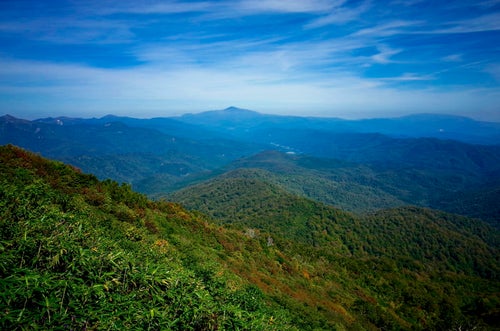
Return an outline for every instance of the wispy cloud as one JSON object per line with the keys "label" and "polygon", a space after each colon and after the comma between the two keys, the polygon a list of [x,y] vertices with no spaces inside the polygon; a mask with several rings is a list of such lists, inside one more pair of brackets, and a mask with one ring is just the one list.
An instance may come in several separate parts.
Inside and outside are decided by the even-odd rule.
{"label": "wispy cloud", "polygon": [[452,55],[448,55],[441,58],[442,61],[447,62],[459,62],[463,61],[463,54],[450,54]]}
{"label": "wispy cloud", "polygon": [[382,78],[378,78],[378,79],[383,81],[402,82],[406,82],[423,81],[427,81],[435,79],[435,76],[431,75],[424,75],[413,73],[404,73],[403,75],[399,76]]}
{"label": "wispy cloud", "polygon": [[493,7],[497,5],[500,5],[500,0],[486,0],[482,1],[479,1],[475,3],[479,6],[488,8]]}
{"label": "wispy cloud", "polygon": [[214,108],[234,104],[263,111],[285,109],[312,109],[337,116],[341,110],[360,113],[364,109],[393,111],[427,109],[465,111],[466,107],[494,113],[493,105],[500,104],[497,61],[498,47],[496,43],[500,29],[499,1],[495,0],[431,3],[427,0],[393,0],[382,6],[373,1],[319,0],[220,0],[182,0],[162,1],[140,0],[99,0],[56,2],[0,1],[0,36],[4,42],[0,54],[0,110],[42,107],[102,109],[106,113],[132,108],[158,112],[167,108],[186,110]]}
{"label": "wispy cloud", "polygon": [[468,19],[448,22],[449,27],[432,31],[434,33],[452,34],[453,33],[469,33],[489,31],[496,31],[500,30],[500,14],[499,12]]}
{"label": "wispy cloud", "polygon": [[[43,100],[30,106],[39,110],[40,106],[53,104],[47,115],[65,111],[69,107],[78,112],[92,110],[102,115],[109,113],[141,115],[140,111],[154,115],[162,115],[166,105],[174,104],[179,113],[193,108],[200,109],[220,108],[233,103],[254,109],[278,113],[284,110],[298,113],[315,110],[312,114],[319,115],[335,114],[350,117],[368,116],[366,104],[370,105],[369,109],[397,115],[416,111],[424,107],[428,110],[446,110],[463,111],[474,104],[476,109],[483,109],[497,98],[491,91],[483,90],[481,103],[476,103],[479,92],[426,90],[418,91],[401,90],[381,84],[380,80],[364,79],[345,72],[329,73],[329,77],[299,77],[290,80],[286,74],[277,70],[272,73],[245,68],[235,71],[222,71],[216,68],[192,66],[180,66],[166,70],[152,66],[129,69],[99,69],[83,66],[24,61],[5,60],[1,62],[0,100],[9,95],[28,100]],[[398,78],[405,81],[423,79],[412,73]],[[139,113],[131,113],[135,109],[140,109]],[[11,109],[16,110],[14,103]]]}
{"label": "wispy cloud", "polygon": [[130,25],[124,22],[104,20],[97,18],[90,19],[84,18],[55,17],[51,19],[51,23],[48,25],[46,19],[36,19],[24,22],[10,21],[5,21],[0,24],[0,32],[6,32],[23,36],[24,38],[62,44],[80,44],[84,43],[101,44],[115,44],[129,42],[134,36],[130,29]]}
{"label": "wispy cloud", "polygon": [[196,12],[202,12],[210,10],[214,7],[214,3],[209,1],[179,1],[157,2],[137,0],[137,1],[124,0],[120,1],[106,0],[91,0],[81,4],[80,10],[101,15],[124,14],[139,14],[143,15],[152,14],[174,14]]}
{"label": "wispy cloud", "polygon": [[370,2],[366,1],[356,7],[346,7],[339,6],[332,8],[331,13],[325,16],[320,17],[305,25],[305,28],[316,28],[325,26],[330,25],[337,25],[342,24],[353,21],[359,19],[360,15],[368,10],[371,6]]}
{"label": "wispy cloud", "polygon": [[234,17],[267,13],[307,13],[314,14],[327,12],[334,7],[346,1],[344,0],[311,0],[307,1],[297,0],[262,0],[258,1],[250,0],[240,0],[232,1],[228,0],[214,1],[172,1],[164,2],[134,1],[126,0],[124,1],[112,1],[94,2],[93,9],[100,14],[105,15],[120,13],[139,14],[143,15],[148,14],[167,14],[190,13],[209,13],[211,18],[227,16],[233,16]]}
{"label": "wispy cloud", "polygon": [[285,1],[281,0],[262,0],[258,1],[250,0],[243,0],[239,1],[234,1],[233,6],[237,7],[241,11],[249,13],[264,13],[268,12],[287,13],[323,13],[328,11],[332,8],[337,6],[345,2],[345,0],[330,1],[326,0],[311,0],[307,1],[299,0],[289,0]]}
{"label": "wispy cloud", "polygon": [[402,34],[409,33],[413,33],[415,28],[423,25],[423,21],[401,20],[393,20],[385,23],[361,29],[352,34],[355,36],[368,36],[385,37]]}
{"label": "wispy cloud", "polygon": [[397,49],[391,49],[391,48],[384,45],[381,45],[377,47],[379,51],[380,52],[376,54],[371,57],[373,61],[377,63],[386,64],[392,62],[391,57],[401,52],[401,50]]}

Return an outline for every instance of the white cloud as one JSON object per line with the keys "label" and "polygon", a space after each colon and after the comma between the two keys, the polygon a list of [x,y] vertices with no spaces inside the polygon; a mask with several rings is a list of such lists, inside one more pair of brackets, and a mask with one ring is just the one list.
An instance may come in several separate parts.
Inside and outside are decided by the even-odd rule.
{"label": "white cloud", "polygon": [[463,54],[453,54],[449,55],[444,57],[443,56],[441,60],[445,62],[462,62],[463,60]]}
{"label": "white cloud", "polygon": [[374,62],[382,64],[385,64],[393,62],[390,58],[394,55],[395,55],[401,52],[401,50],[397,49],[391,49],[391,48],[384,45],[379,45],[377,48],[380,52],[370,57]]}
{"label": "white cloud", "polygon": [[423,31],[423,33],[445,34],[466,33],[470,33],[490,31],[500,31],[500,13],[496,12],[489,14],[473,18],[456,21],[444,22],[443,28],[435,29],[427,31]]}
{"label": "white cloud", "polygon": [[[395,20],[384,23],[376,25],[372,27],[362,29],[354,33],[353,36],[360,37],[358,36],[378,37],[376,38],[385,37],[407,33],[412,33],[411,30],[416,27],[421,27],[424,23],[421,21]],[[408,28],[413,28],[409,30]]]}
{"label": "white cloud", "polygon": [[336,1],[320,0],[310,0],[306,1],[300,0],[261,0],[257,1],[253,0],[242,0],[233,2],[235,7],[239,8],[240,11],[250,13],[263,13],[267,12],[288,13],[321,13],[329,11],[333,7],[337,6],[345,2],[345,0]]}
{"label": "white cloud", "polygon": [[87,2],[80,4],[79,9],[83,11],[92,12],[101,15],[110,15],[119,13],[138,14],[173,14],[195,12],[200,12],[210,10],[214,6],[212,1],[194,1],[190,2],[180,1],[153,1],[127,0],[116,1],[114,0],[96,0]]}
{"label": "white cloud", "polygon": [[356,7],[352,8],[346,7],[337,7],[333,8],[329,14],[325,16],[320,17],[305,25],[305,28],[317,28],[329,25],[336,25],[343,24],[359,19],[360,15],[365,12],[370,8],[370,3],[366,1],[360,5]]}
{"label": "white cloud", "polygon": [[[265,112],[353,117],[395,115],[426,111],[452,112],[461,113],[472,110],[489,112],[494,116],[498,116],[498,110],[492,109],[492,105],[500,103],[500,95],[496,89],[470,90],[403,90],[389,87],[379,81],[361,78],[345,72],[331,72],[321,77],[290,77],[278,70],[271,73],[253,68],[241,68],[236,71],[210,67],[184,66],[167,69],[159,68],[152,65],[126,69],[96,69],[83,66],[24,61],[2,60],[0,68],[0,98],[3,102],[3,108],[14,115],[42,109],[49,106],[41,116],[50,115],[92,112],[92,117],[111,113],[147,117],[222,107],[233,104]],[[409,74],[406,79],[417,79]],[[26,100],[31,100],[31,104],[27,104]]]}
{"label": "white cloud", "polygon": [[300,0],[241,0],[233,1],[229,0],[223,1],[170,1],[166,2],[134,1],[106,1],[95,1],[90,9],[102,15],[108,15],[118,13],[141,14],[166,14],[189,13],[207,13],[211,18],[230,17],[235,17],[267,13],[307,13],[314,14],[327,12],[333,7],[345,2],[345,0],[310,0],[306,1]]}
{"label": "white cloud", "polygon": [[431,75],[424,75],[413,73],[404,73],[403,75],[394,77],[390,77],[378,78],[380,80],[384,81],[403,82],[422,81],[426,81],[435,79],[435,76]]}

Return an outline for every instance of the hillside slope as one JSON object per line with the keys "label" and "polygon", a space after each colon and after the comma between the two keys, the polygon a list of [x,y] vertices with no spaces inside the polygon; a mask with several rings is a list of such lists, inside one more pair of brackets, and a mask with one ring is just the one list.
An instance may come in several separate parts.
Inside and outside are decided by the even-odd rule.
{"label": "hillside slope", "polygon": [[[210,215],[224,224],[230,224],[239,229],[253,228],[311,246],[331,249],[341,254],[357,256],[367,254],[395,258],[415,259],[425,264],[437,262],[436,267],[445,269],[450,266],[467,273],[479,273],[484,276],[494,277],[500,270],[494,261],[498,258],[494,248],[500,246],[500,238],[497,233],[481,222],[441,212],[415,207],[403,207],[376,212],[361,218],[315,201],[290,194],[278,186],[252,178],[225,176],[173,194],[171,198],[194,210],[199,210]],[[455,244],[449,245],[444,243],[442,238],[446,241]],[[434,256],[437,251],[444,256]],[[481,264],[484,270],[476,269]],[[482,263],[477,260],[485,258]]]}
{"label": "hillside slope", "polygon": [[[259,290],[218,263],[213,246],[217,244],[216,231],[173,204],[150,202],[143,196],[131,191],[130,187],[110,181],[100,182],[93,176],[82,174],[58,162],[48,161],[19,149],[8,146],[0,148],[0,236],[0,278],[1,306],[0,328],[4,330],[43,329],[154,329],[187,330],[248,329],[269,330],[294,329],[285,312],[275,305],[270,307]],[[202,246],[190,238],[194,232],[200,238],[205,231],[208,243]],[[213,256],[208,260],[202,260],[197,254]],[[228,233],[218,233],[224,239]]]}
{"label": "hillside slope", "polygon": [[[12,146],[0,147],[0,294],[0,329],[84,329],[251,330],[336,330],[414,329],[493,328],[499,322],[498,232],[479,222],[431,211],[400,209],[362,219],[316,203],[284,195],[277,188],[260,185],[270,198],[281,196],[284,210],[289,209],[290,216],[308,215],[315,219],[305,224],[296,216],[294,229],[302,228],[305,232],[288,233],[279,229],[288,223],[277,223],[266,233],[265,222],[260,230],[249,221],[239,230],[231,230],[216,224],[198,212],[189,212],[174,203],[149,201],[126,186],[109,180],[102,182],[61,163],[47,160]],[[322,240],[308,241],[307,232]]]}

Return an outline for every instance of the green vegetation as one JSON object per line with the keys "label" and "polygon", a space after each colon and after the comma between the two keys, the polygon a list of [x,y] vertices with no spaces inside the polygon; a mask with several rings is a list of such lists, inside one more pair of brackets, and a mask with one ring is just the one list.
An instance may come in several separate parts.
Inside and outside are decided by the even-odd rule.
{"label": "green vegetation", "polygon": [[366,166],[338,160],[314,158],[302,155],[289,155],[275,151],[266,151],[250,157],[233,162],[229,167],[230,171],[223,177],[244,178],[251,177],[278,185],[291,193],[325,203],[352,212],[361,213],[408,204],[398,198],[398,192],[391,194],[385,191],[377,177],[377,172]]}
{"label": "green vegetation", "polygon": [[172,195],[174,199],[194,210],[198,210],[210,215],[224,225],[243,230],[250,227],[320,249],[325,248],[350,256],[375,256],[416,260],[427,265],[432,263],[434,268],[447,269],[451,267],[457,271],[484,276],[493,279],[500,276],[500,269],[496,247],[500,247],[500,237],[497,231],[482,222],[442,212],[416,207],[403,207],[381,211],[362,217],[358,217],[312,200],[293,195],[277,186],[251,178],[223,178],[195,186]]}
{"label": "green vegetation", "polygon": [[[289,155],[275,151],[267,151],[233,162],[222,177],[242,178],[254,178],[277,185],[289,192],[337,207],[358,214],[407,205],[416,205],[479,218],[498,228],[500,220],[498,193],[498,170],[490,169],[497,167],[498,161],[492,160],[483,161],[479,155],[477,163],[485,163],[489,171],[479,170],[477,165],[471,165],[472,161],[457,161],[473,158],[476,152],[486,158],[487,153],[471,150],[466,153],[450,153],[445,157],[458,168],[450,171],[444,161],[432,163],[432,153],[416,149],[415,154],[429,154],[421,166],[399,164],[393,160],[393,165],[386,167],[378,165],[360,164],[335,159],[321,158],[304,155]],[[402,156],[402,160],[411,159],[411,156]],[[432,144],[427,148],[432,152]]]}
{"label": "green vegetation", "polygon": [[210,219],[197,211],[189,212],[179,205],[165,201],[153,202],[124,185],[109,180],[100,181],[60,162],[50,161],[12,146],[0,147],[0,329],[11,330],[44,329],[76,329],[253,330],[359,330],[396,329],[413,330],[494,329],[500,320],[499,233],[482,222],[424,209],[402,208],[382,211],[362,218],[285,192],[279,187],[251,179],[228,179],[220,186],[213,183],[204,191],[206,211],[221,219]]}
{"label": "green vegetation", "polygon": [[[197,224],[189,225],[191,216],[178,207],[167,203],[152,203],[126,186],[110,181],[100,182],[93,176],[81,174],[69,167],[57,162],[51,162],[13,147],[2,147],[0,151],[1,163],[0,222],[0,304],[1,308],[0,329],[7,330],[40,329],[153,329],[198,330],[237,329],[277,330],[290,329],[287,319],[280,310],[267,307],[260,290],[225,270],[214,258],[204,262],[200,248],[190,242],[190,235],[204,225],[200,221],[192,220]],[[207,228],[208,233],[213,232],[214,228]]]}

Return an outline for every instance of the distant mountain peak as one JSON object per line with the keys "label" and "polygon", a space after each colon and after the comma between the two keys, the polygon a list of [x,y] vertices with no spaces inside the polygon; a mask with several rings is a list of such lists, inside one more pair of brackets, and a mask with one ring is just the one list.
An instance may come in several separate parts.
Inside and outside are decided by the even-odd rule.
{"label": "distant mountain peak", "polygon": [[230,106],[222,110],[216,111],[214,112],[225,114],[246,114],[259,115],[261,114],[255,111],[241,108],[239,108],[234,106]]}
{"label": "distant mountain peak", "polygon": [[0,116],[0,122],[7,123],[25,123],[29,122],[28,120],[24,120],[24,119],[17,118],[9,114],[5,114],[7,115]]}
{"label": "distant mountain peak", "polygon": [[249,121],[249,123],[256,119],[260,120],[266,116],[255,111],[240,108],[232,106],[229,107],[224,109],[207,111],[199,113],[193,114],[186,114],[179,117],[183,120],[188,120],[190,123],[207,125],[205,124],[210,123],[210,125],[221,126],[227,126],[231,127],[237,123],[240,124]]}
{"label": "distant mountain peak", "polygon": [[107,114],[107,115],[101,117],[100,119],[103,120],[115,120],[120,118],[119,116],[111,114]]}
{"label": "distant mountain peak", "polygon": [[7,115],[0,116],[0,119],[4,121],[10,121],[17,120],[17,118],[9,114],[5,114]]}
{"label": "distant mountain peak", "polygon": [[224,111],[229,111],[227,112],[234,111],[248,111],[245,109],[240,108],[233,106],[232,106],[225,108]]}

